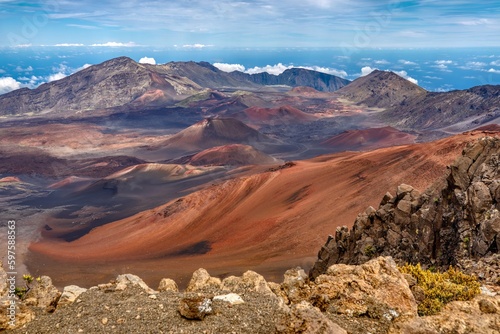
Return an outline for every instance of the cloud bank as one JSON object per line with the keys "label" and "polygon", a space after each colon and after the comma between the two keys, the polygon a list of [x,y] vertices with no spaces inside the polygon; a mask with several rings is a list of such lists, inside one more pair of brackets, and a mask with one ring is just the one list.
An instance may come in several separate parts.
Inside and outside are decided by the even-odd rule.
{"label": "cloud bank", "polygon": [[0,94],[4,94],[11,91],[18,89],[22,87],[22,84],[11,77],[2,77],[4,78],[0,78]]}
{"label": "cloud bank", "polygon": [[244,65],[238,64],[214,63],[213,65],[222,71],[227,72],[240,71],[249,74],[254,74],[266,72],[273,75],[278,75],[282,73],[288,69],[295,68],[299,68],[311,70],[336,76],[346,78],[348,75],[346,71],[337,69],[317,66],[303,66],[285,65],[280,63],[273,65],[268,65],[260,67],[257,66],[252,68],[246,69]]}
{"label": "cloud bank", "polygon": [[143,64],[147,64],[156,65],[156,60],[154,58],[146,57],[142,57],[139,61],[139,63]]}

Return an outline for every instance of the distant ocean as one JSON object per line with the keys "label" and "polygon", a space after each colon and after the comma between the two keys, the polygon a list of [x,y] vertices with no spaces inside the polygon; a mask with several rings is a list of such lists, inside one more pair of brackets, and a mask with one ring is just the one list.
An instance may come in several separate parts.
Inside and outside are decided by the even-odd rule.
{"label": "distant ocean", "polygon": [[375,69],[395,71],[429,91],[447,91],[457,89],[464,89],[484,84],[500,85],[500,48],[432,49],[304,49],[300,48],[260,49],[225,49],[205,48],[195,49],[171,48],[167,49],[139,47],[120,48],[104,47],[29,47],[27,48],[0,48],[0,93],[4,93],[15,88],[24,87],[34,88],[44,82],[59,79],[89,65],[97,64],[109,59],[120,56],[127,56],[137,61],[146,57],[158,64],[174,61],[207,61],[227,70],[236,69],[243,69],[252,73],[266,70],[272,73],[278,73],[291,66],[301,66],[315,69],[340,76],[352,80]]}

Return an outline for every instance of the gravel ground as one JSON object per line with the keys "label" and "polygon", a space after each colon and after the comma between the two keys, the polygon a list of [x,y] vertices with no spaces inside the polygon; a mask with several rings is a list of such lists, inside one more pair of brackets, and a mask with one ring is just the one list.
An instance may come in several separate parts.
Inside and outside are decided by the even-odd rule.
{"label": "gravel ground", "polygon": [[81,296],[75,303],[67,307],[57,310],[52,314],[40,313],[36,315],[36,319],[23,328],[11,331],[8,333],[27,333],[31,334],[40,333],[187,333],[276,333],[276,325],[284,316],[283,310],[279,307],[277,299],[256,293],[241,294],[245,304],[233,305],[223,301],[214,301],[212,305],[213,313],[202,320],[188,320],[182,317],[177,310],[178,305],[183,293],[162,292],[156,295],[156,299],[152,299],[148,294],[138,287],[130,287],[123,291],[107,292],[100,290],[89,291]]}

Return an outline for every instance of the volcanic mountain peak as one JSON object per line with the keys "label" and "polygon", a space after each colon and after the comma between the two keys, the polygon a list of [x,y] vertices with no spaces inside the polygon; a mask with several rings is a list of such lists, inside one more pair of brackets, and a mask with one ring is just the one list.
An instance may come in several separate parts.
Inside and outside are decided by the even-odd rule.
{"label": "volcanic mountain peak", "polygon": [[222,145],[233,144],[254,144],[260,142],[273,142],[270,138],[251,128],[239,120],[232,118],[207,118],[183,130],[172,137],[166,140],[165,145],[176,149],[193,150],[204,149]]}
{"label": "volcanic mountain peak", "polygon": [[119,57],[88,67],[62,79],[43,84],[34,90],[26,89],[16,90],[0,96],[0,115],[11,115],[30,113],[37,114],[41,113],[70,111],[77,112],[96,110],[122,106],[131,103],[136,106],[163,103],[182,99],[202,89],[188,78],[179,78],[156,72],[153,67],[138,63],[127,57]]}
{"label": "volcanic mountain peak", "polygon": [[425,97],[427,93],[426,90],[394,73],[389,71],[382,71],[376,70],[371,73],[363,77],[357,79],[345,87],[341,88],[337,93],[341,96],[346,98],[356,103],[365,104],[372,107],[388,108],[406,104],[413,100]]}

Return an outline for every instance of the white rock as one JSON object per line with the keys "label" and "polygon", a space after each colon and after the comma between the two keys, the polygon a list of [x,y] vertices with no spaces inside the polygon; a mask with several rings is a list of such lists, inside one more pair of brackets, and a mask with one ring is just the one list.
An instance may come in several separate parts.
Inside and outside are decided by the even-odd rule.
{"label": "white rock", "polygon": [[234,293],[228,293],[230,294],[223,295],[219,295],[214,297],[213,300],[219,300],[227,302],[233,305],[243,304],[245,302],[244,301],[238,294]]}
{"label": "white rock", "polygon": [[59,307],[68,305],[74,303],[81,294],[87,291],[88,290],[75,285],[65,286],[64,288],[57,305]]}
{"label": "white rock", "polygon": [[122,274],[124,275],[119,275],[116,280],[116,285],[115,290],[120,291],[122,291],[126,289],[128,285],[136,285],[142,288],[145,292],[149,294],[153,294],[157,293],[157,292],[149,287],[142,279],[135,275],[131,274]]}

